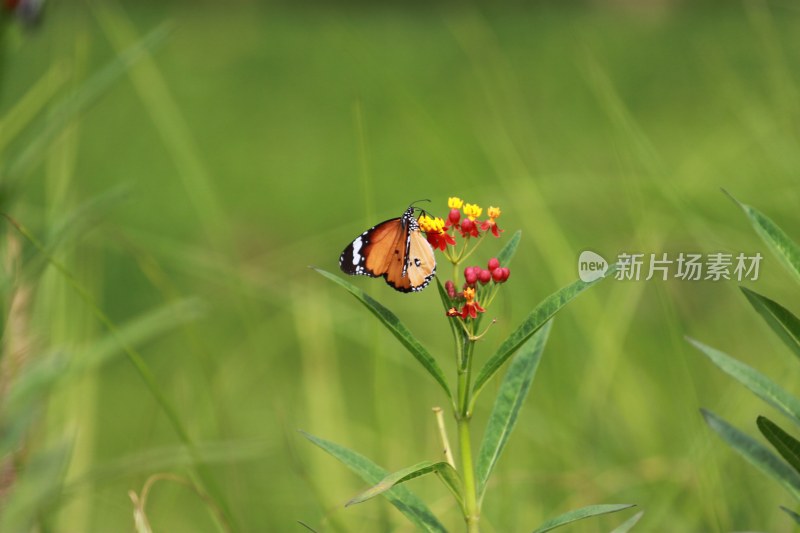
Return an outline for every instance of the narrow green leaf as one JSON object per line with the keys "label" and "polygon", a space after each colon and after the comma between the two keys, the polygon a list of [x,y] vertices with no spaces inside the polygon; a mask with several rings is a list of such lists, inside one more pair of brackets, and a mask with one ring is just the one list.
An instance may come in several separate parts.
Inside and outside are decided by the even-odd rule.
{"label": "narrow green leaf", "polygon": [[689,342],[702,352],[715,364],[725,372],[739,381],[760,398],[775,407],[800,424],[800,401],[767,377],[745,364],[720,351],[703,344],[688,337]]}
{"label": "narrow green leaf", "polygon": [[426,475],[435,471],[437,464],[430,461],[424,461],[411,466],[389,474],[368,489],[350,499],[345,505],[345,507],[361,503],[381,494],[395,486],[410,480]]}
{"label": "narrow green leaf", "polygon": [[445,463],[445,466],[436,470],[436,473],[439,478],[452,494],[462,509],[464,508],[463,483],[460,475],[457,470],[447,463]]}
{"label": "narrow green leaf", "polygon": [[358,288],[338,276],[317,268],[311,267],[320,274],[341,286],[349,292],[377,317],[386,327],[423,366],[441,386],[449,398],[453,398],[443,373],[437,362],[410,332],[397,316],[381,304]]}
{"label": "narrow green leaf", "polygon": [[[35,247],[38,252],[46,256],[48,261],[75,291],[111,335],[116,336],[121,348],[138,373],[166,416],[181,442],[191,450],[196,450],[195,446],[178,413],[157,381],[154,374],[139,351],[120,337],[120,329],[116,324],[100,307],[95,300],[94,296],[79,282],[74,274],[61,262],[48,252],[44,244],[23,225],[5,213],[3,215],[27,241]],[[221,496],[214,480],[204,466],[198,462],[194,467],[198,485],[214,500],[221,512],[220,519],[230,527],[234,524],[234,519],[225,501]]]}
{"label": "narrow green leaf", "polygon": [[194,452],[183,445],[156,447],[139,450],[106,462],[101,462],[85,471],[69,479],[62,491],[62,497],[67,498],[81,493],[88,486],[132,479],[144,472],[172,471],[191,468],[199,462],[209,465],[222,465],[248,461],[255,461],[277,452],[275,443],[264,438],[243,440],[230,440],[214,442],[204,442],[197,445]]}
{"label": "narrow green leaf", "polygon": [[58,220],[52,226],[46,240],[49,250],[53,250],[63,241],[71,242],[83,235],[90,229],[97,226],[98,222],[113,212],[129,197],[131,189],[130,184],[121,184],[106,190],[92,197]]}
{"label": "narrow green leaf", "polygon": [[[27,409],[32,403],[43,400],[58,383],[65,383],[79,376],[84,372],[105,362],[115,355],[123,353],[120,342],[124,342],[131,346],[139,345],[199,317],[203,307],[198,300],[188,299],[161,307],[120,326],[117,336],[108,334],[74,353],[57,353],[32,359],[26,366],[24,372],[17,376],[6,395],[3,407],[3,417],[16,422],[18,409]],[[8,435],[1,435],[0,440],[0,450],[4,450],[3,445]]]}
{"label": "narrow green leaf", "polygon": [[318,533],[317,531],[307,524],[303,522],[298,520],[297,523],[313,533]]}
{"label": "narrow green leaf", "polygon": [[568,512],[547,521],[538,527],[533,533],[543,533],[564,525],[587,518],[616,512],[630,508],[635,506],[635,504],[602,504],[598,505],[594,505],[581,508]]}
{"label": "narrow green leaf", "polygon": [[37,81],[27,87],[27,89],[16,102],[9,106],[1,120],[0,133],[0,152],[5,152],[6,147],[20,135],[26,128],[40,114],[69,79],[69,69],[63,64],[55,61]]}
{"label": "narrow green leaf", "polygon": [[477,397],[480,391],[513,353],[563,307],[587,288],[610,276],[615,270],[615,266],[611,266],[607,272],[605,277],[588,283],[578,280],[550,295],[538,305],[518,327],[501,345],[481,369],[476,378],[473,388],[473,399]]}
{"label": "narrow green leaf", "polygon": [[552,324],[550,320],[519,349],[504,377],[484,434],[477,461],[477,501],[482,501],[488,480],[492,471],[503,451],[509,437],[514,428],[518,415],[528,393],[540,361]]}
{"label": "narrow green leaf", "polygon": [[517,230],[497,255],[497,259],[503,267],[507,267],[513,258],[517,250],[521,237],[521,230]]}
{"label": "narrow green leaf", "polygon": [[[125,186],[116,186],[93,197],[62,217],[52,225],[45,242],[45,252],[39,252],[34,248],[26,251],[23,258],[21,272],[26,278],[38,282],[38,277],[48,264],[48,257],[56,254],[58,250],[66,249],[86,234],[87,230],[98,225],[98,221],[114,210],[126,197],[129,187]],[[0,283],[0,291],[7,292],[18,280],[13,276],[6,276]]]}
{"label": "narrow green leaf", "polygon": [[740,288],[751,304],[773,330],[795,354],[796,356],[800,357],[800,320],[791,312],[776,302],[745,287]]}
{"label": "narrow green leaf", "polygon": [[393,487],[410,480],[432,473],[438,474],[440,478],[456,497],[459,504],[463,503],[461,484],[458,474],[452,466],[446,462],[437,462],[425,461],[393,473],[385,477],[378,483],[353,498],[347,502],[346,507],[355,504],[361,503],[385,492]]}
{"label": "narrow green leaf", "polygon": [[800,443],[793,437],[765,416],[759,416],[757,419],[757,425],[759,429],[764,436],[776,449],[783,458],[800,474]]}
{"label": "narrow green leaf", "polygon": [[[405,487],[394,487],[384,493],[385,497],[404,515],[421,530],[431,532],[447,532],[444,527],[421,500]],[[377,483],[387,476],[388,472],[361,455],[344,447],[301,431],[302,435],[343,463],[367,483]]]}
{"label": "narrow green leaf", "polygon": [[451,301],[448,295],[444,286],[441,282],[438,276],[435,278],[438,292],[444,308],[447,309],[451,306]]}
{"label": "narrow green leaf", "polygon": [[729,193],[723,189],[723,191],[743,210],[750,220],[751,224],[764,242],[771,248],[773,252],[781,261],[787,269],[795,275],[798,280],[800,280],[800,247],[777,225],[769,218],[756,209],[740,202]]}
{"label": "narrow green leaf", "polygon": [[787,513],[799,526],[800,524],[800,514],[797,513],[783,506],[780,506],[780,509]]}
{"label": "narrow green leaf", "polygon": [[165,40],[170,30],[168,26],[162,25],[153,30],[120,54],[116,55],[106,66],[95,73],[63,101],[56,105],[53,110],[43,122],[33,141],[27,144],[15,159],[3,161],[0,165],[0,174],[11,180],[10,189],[18,185],[20,177],[30,171],[43,157],[47,148],[70,123],[75,118],[99,100],[101,96],[139,60]]}
{"label": "narrow green leaf", "polygon": [[609,533],[627,533],[637,524],[644,514],[644,511],[640,511],[628,519],[613,530]]}
{"label": "narrow green leaf", "polygon": [[701,408],[701,412],[709,426],[728,444],[748,461],[764,473],[780,482],[796,499],[800,499],[800,475],[762,444],[729,424],[709,411]]}

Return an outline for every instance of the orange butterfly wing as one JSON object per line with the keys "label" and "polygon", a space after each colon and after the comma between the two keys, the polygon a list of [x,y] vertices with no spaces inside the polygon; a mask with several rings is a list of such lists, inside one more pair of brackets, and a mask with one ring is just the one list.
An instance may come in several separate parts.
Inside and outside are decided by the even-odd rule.
{"label": "orange butterfly wing", "polygon": [[384,276],[394,269],[404,270],[404,261],[406,254],[408,229],[403,223],[401,217],[378,225],[369,234],[369,239],[363,250],[365,261],[365,270],[375,277]]}
{"label": "orange butterfly wing", "polygon": [[340,268],[346,273],[353,275],[364,275],[372,277],[379,277],[385,274],[389,267],[393,255],[405,255],[405,242],[406,233],[401,222],[401,217],[382,222],[364,232],[345,248],[340,257]]}
{"label": "orange butterfly wing", "polygon": [[385,276],[387,283],[397,290],[404,292],[420,291],[426,287],[435,274],[435,261],[433,249],[421,232],[417,229],[411,229],[409,236],[409,242],[408,253],[406,257],[404,274],[400,265],[392,265]]}
{"label": "orange butterfly wing", "polygon": [[417,222],[413,217],[413,209],[409,208],[402,217],[385,221],[364,232],[345,248],[340,257],[340,268],[346,273],[353,275],[364,275],[372,277],[384,277],[387,283],[398,291],[409,292],[423,290],[435,274],[435,260],[432,248],[420,231]]}

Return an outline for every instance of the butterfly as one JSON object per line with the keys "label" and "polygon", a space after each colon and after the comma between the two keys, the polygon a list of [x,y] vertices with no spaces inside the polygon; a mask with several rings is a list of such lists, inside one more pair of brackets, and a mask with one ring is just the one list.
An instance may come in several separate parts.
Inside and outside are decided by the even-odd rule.
{"label": "butterfly", "polygon": [[436,265],[433,249],[421,231],[418,222],[414,217],[415,208],[413,205],[408,207],[402,216],[384,221],[367,230],[354,239],[343,251],[339,260],[340,270],[351,275],[363,275],[371,277],[383,277],[393,289],[403,292],[415,292],[423,290],[435,275]]}

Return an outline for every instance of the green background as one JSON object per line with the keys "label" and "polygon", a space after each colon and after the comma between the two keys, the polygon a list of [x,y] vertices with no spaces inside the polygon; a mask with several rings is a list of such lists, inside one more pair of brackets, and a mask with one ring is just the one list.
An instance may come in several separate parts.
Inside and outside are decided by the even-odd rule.
{"label": "green background", "polygon": [[[487,7],[474,4],[325,4],[51,2],[35,32],[5,19],[0,101],[3,162],[13,161],[43,137],[61,103],[129,46],[158,26],[168,34],[53,136],[30,167],[4,174],[3,209],[45,241],[86,201],[117,190],[119,199],[52,247],[55,255],[120,328],[155,309],[191,296],[200,317],[135,344],[200,450],[220,493],[243,531],[301,531],[300,520],[319,531],[410,531],[403,517],[384,500],[343,507],[365,484],[297,433],[298,428],[353,448],[392,471],[439,455],[432,407],[445,402],[437,387],[402,348],[354,299],[307,268],[309,264],[335,272],[341,248],[369,225],[399,215],[414,199],[431,198],[430,211],[444,216],[448,195],[502,208],[501,228],[523,233],[509,282],[488,312],[499,320],[475,350],[479,365],[539,300],[576,278],[578,253],[587,248],[613,259],[619,251],[763,253],[760,280],[748,284],[796,311],[797,290],[721,187],[768,215],[798,240],[800,12],[788,5],[759,2],[684,3],[665,0],[644,6],[633,2],[541,3]],[[491,482],[481,521],[485,531],[529,531],[550,516],[593,503],[635,503],[646,511],[638,529],[668,531],[791,530],[789,518],[778,509],[792,497],[739,458],[706,427],[697,409],[705,406],[755,435],[755,415],[773,413],[686,343],[686,334],[726,351],[797,391],[797,364],[746,303],[734,282],[651,281],[602,283],[560,313],[519,423]],[[66,376],[44,395],[22,446],[34,467],[20,469],[8,517],[44,531],[133,531],[133,507],[127,491],[140,492],[149,475],[168,472],[187,477],[185,450],[139,375],[118,349],[101,364]],[[5,330],[5,359],[16,336],[30,360],[57,356],[71,366],[108,337],[88,306],[54,268],[16,281],[30,289],[20,331]],[[397,313],[453,377],[449,329],[435,289],[409,295],[393,292],[381,281],[359,278],[353,282]],[[178,483],[160,481],[151,490],[146,511],[155,531],[215,531],[204,501]],[[431,477],[409,483],[456,532],[463,526],[450,495]],[[575,526],[572,531],[609,531],[625,517],[614,515]],[[494,380],[475,413],[479,429],[488,414]],[[475,262],[484,262],[506,241],[484,242]],[[6,256],[17,233],[3,231]]]}

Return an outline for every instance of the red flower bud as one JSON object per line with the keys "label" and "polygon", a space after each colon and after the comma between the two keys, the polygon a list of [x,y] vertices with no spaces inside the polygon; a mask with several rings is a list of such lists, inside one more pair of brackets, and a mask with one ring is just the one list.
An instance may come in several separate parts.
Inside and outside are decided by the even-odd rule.
{"label": "red flower bud", "polygon": [[454,281],[448,280],[445,284],[445,288],[449,298],[454,299],[456,294],[455,293],[455,286],[453,282]]}
{"label": "red flower bud", "polygon": [[500,263],[498,259],[496,258],[491,258],[488,262],[488,269],[489,271],[493,271],[498,268],[500,267]]}
{"label": "red flower bud", "polygon": [[492,278],[491,274],[489,270],[480,270],[479,275],[478,273],[478,278],[482,284],[485,284],[489,282]]}
{"label": "red flower bud", "polygon": [[473,267],[467,267],[465,270],[465,279],[468,285],[473,285],[477,282],[480,269],[477,270]]}
{"label": "red flower bud", "polygon": [[476,229],[475,226],[474,222],[468,218],[461,223],[461,227],[462,233],[467,234],[471,233],[472,231]]}
{"label": "red flower bud", "polygon": [[503,275],[504,277],[503,268],[498,267],[498,268],[493,269],[491,273],[492,277],[493,280],[497,283],[502,283],[504,280]]}
{"label": "red flower bud", "polygon": [[503,282],[504,282],[509,278],[510,274],[510,270],[506,267],[502,267],[501,269],[503,273]]}
{"label": "red flower bud", "polygon": [[448,218],[451,224],[455,225],[459,222],[461,214],[460,210],[454,208],[450,210],[448,217]]}

